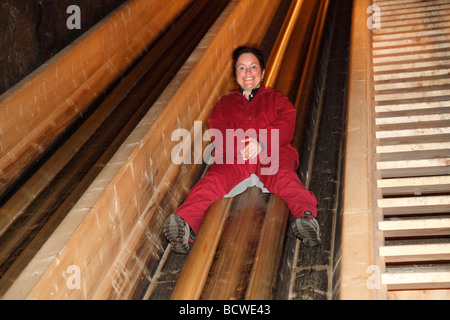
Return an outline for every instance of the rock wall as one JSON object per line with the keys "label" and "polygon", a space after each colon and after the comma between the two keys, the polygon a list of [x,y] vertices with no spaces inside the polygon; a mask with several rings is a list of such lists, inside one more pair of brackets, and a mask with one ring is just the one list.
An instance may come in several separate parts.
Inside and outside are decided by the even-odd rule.
{"label": "rock wall", "polygon": [[[120,5],[127,0],[34,0],[1,0],[0,6],[0,94],[5,92],[85,32]],[[68,10],[71,5],[76,5],[79,9],[80,28],[69,29],[66,22],[74,22],[76,11]]]}

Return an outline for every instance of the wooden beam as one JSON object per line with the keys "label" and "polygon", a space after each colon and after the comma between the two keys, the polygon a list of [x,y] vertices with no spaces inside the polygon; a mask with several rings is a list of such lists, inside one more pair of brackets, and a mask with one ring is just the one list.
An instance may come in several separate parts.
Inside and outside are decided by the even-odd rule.
{"label": "wooden beam", "polygon": [[407,237],[438,236],[446,236],[450,235],[450,218],[440,218],[438,219],[422,219],[400,220],[392,220],[380,221],[378,224],[379,229],[383,232],[385,238],[398,237]]}
{"label": "wooden beam", "polygon": [[450,272],[443,272],[409,272],[389,273],[385,273],[381,275],[381,280],[382,284],[386,285],[389,290],[396,290],[427,289],[450,289]]}
{"label": "wooden beam", "polygon": [[382,199],[378,200],[378,207],[381,208],[384,215],[418,214],[444,213],[450,211],[450,195],[444,195],[442,196],[431,196],[413,197],[391,198]]}
{"label": "wooden beam", "polygon": [[445,175],[449,173],[449,169],[450,159],[448,156],[443,158],[431,159],[409,160],[387,161],[380,161],[376,163],[377,170],[379,170],[382,178],[400,177],[417,176],[440,175]]}
{"label": "wooden beam", "polygon": [[253,265],[245,296],[245,300],[269,300],[273,298],[273,292],[276,282],[277,273],[282,255],[282,249],[284,241],[284,237],[288,219],[289,210],[282,199],[275,195],[270,197],[269,203],[267,208],[267,212],[261,232],[260,238],[256,254],[257,258]]}
{"label": "wooden beam", "polygon": [[405,144],[382,146],[377,146],[376,151],[380,156],[380,161],[399,160],[413,159],[411,160],[421,159],[444,158],[450,154],[450,142],[434,142],[432,143],[417,143]]}
{"label": "wooden beam", "polygon": [[386,263],[409,262],[439,261],[446,261],[450,260],[450,243],[441,243],[439,244],[428,244],[406,245],[402,245],[384,246],[379,248],[379,253],[381,257],[384,257]]}
{"label": "wooden beam", "polygon": [[365,0],[353,0],[353,7],[349,71],[346,134],[343,180],[343,187],[345,191],[342,200],[342,226],[340,280],[340,286],[339,299],[373,299],[376,293],[367,287],[367,268],[374,263],[371,252],[372,234],[371,224],[372,216],[371,207],[370,164],[369,153],[371,149],[371,139],[368,131],[371,114],[370,107],[373,100],[371,88],[370,35],[371,31],[367,27],[367,8],[371,5],[371,1]]}
{"label": "wooden beam", "polygon": [[196,300],[200,298],[209,273],[223,229],[233,198],[225,198],[215,202],[208,210],[202,223],[202,227],[197,234],[195,242],[185,263],[175,286],[172,292],[171,299],[176,300]]}
{"label": "wooden beam", "polygon": [[450,176],[431,176],[429,177],[418,177],[404,178],[382,179],[377,180],[377,186],[381,191],[383,196],[396,195],[405,195],[409,194],[422,195],[431,193],[438,194],[444,194],[450,192]]}
{"label": "wooden beam", "polygon": [[380,130],[376,131],[376,137],[379,145],[396,144],[403,144],[415,142],[416,143],[425,142],[429,142],[448,141],[450,138],[450,127],[440,126],[442,127],[430,128],[413,129],[391,130]]}
{"label": "wooden beam", "polygon": [[392,290],[388,292],[388,298],[391,300],[412,300],[410,301],[417,300],[450,300],[450,289],[432,289],[430,290]]}

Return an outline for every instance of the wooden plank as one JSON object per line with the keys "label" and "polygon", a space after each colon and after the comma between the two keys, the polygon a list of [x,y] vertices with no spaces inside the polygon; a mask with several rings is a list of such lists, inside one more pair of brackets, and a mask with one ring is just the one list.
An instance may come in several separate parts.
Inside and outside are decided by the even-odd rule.
{"label": "wooden plank", "polygon": [[[449,58],[450,52],[446,51],[435,51],[437,52],[429,51],[414,53],[407,53],[399,55],[393,56],[382,56],[373,58],[374,68],[383,65],[391,65],[395,63],[399,63],[415,61],[419,61],[429,59]],[[449,24],[450,26],[450,21]]]}
{"label": "wooden plank", "polygon": [[392,290],[388,292],[388,299],[393,300],[450,300],[450,289],[434,289],[432,290]]}
{"label": "wooden plank", "polygon": [[439,261],[445,261],[450,260],[450,243],[443,243],[439,244],[427,244],[407,245],[389,246],[379,247],[379,253],[381,257],[384,257],[386,263],[409,262]]}
{"label": "wooden plank", "polygon": [[381,276],[381,280],[382,284],[386,285],[388,290],[400,290],[423,289],[450,289],[450,272],[403,272],[401,273],[383,273]]}
{"label": "wooden plank", "polygon": [[394,198],[380,199],[377,201],[379,209],[380,207],[384,215],[418,214],[437,213],[445,213],[450,211],[450,195],[445,195],[443,196],[430,196],[414,197]]}
{"label": "wooden plank", "polygon": [[437,4],[445,4],[447,0],[435,1],[430,1],[424,2],[421,0],[406,0],[392,1],[374,0],[373,3],[376,4],[382,8],[384,9],[382,10],[388,9],[393,10],[405,8],[411,8],[421,7]]}
{"label": "wooden plank", "polygon": [[[246,287],[254,260],[263,224],[266,214],[266,199],[269,195],[264,196],[258,188],[253,187],[245,194],[247,201],[237,201],[230,214],[220,239],[219,245],[214,257],[214,261],[211,267],[200,297],[203,300],[239,300],[244,299],[245,295]],[[192,252],[189,255],[197,265],[198,255]],[[197,287],[197,283],[190,281],[186,281],[186,285]],[[175,295],[170,299],[178,299]],[[186,270],[187,274],[193,273]]]}
{"label": "wooden plank", "polygon": [[267,208],[267,212],[261,232],[260,238],[256,254],[257,258],[253,265],[245,296],[245,300],[269,300],[273,298],[273,289],[276,283],[276,277],[282,253],[285,232],[289,217],[289,210],[283,200],[277,196],[273,195],[270,198]]}
{"label": "wooden plank", "polygon": [[[445,6],[443,9],[438,11],[438,12],[434,11],[430,11],[426,10],[415,12],[410,13],[402,14],[402,20],[414,21],[418,19],[424,19],[429,17],[440,16],[440,17],[444,16],[449,15],[450,11],[450,10],[449,6]],[[383,20],[388,22],[390,21],[394,21],[399,20],[397,15],[383,16],[383,14],[382,13]]]}
{"label": "wooden plank", "polygon": [[384,105],[379,105],[375,106],[375,111],[377,114],[377,116],[382,116],[386,113],[393,112],[397,113],[400,112],[411,112],[420,110],[421,112],[426,113],[428,109],[430,113],[435,113],[434,110],[436,109],[440,110],[441,109],[447,109],[450,105],[450,101],[441,101],[437,102],[417,103],[398,104]]}
{"label": "wooden plank", "polygon": [[395,237],[410,237],[433,236],[446,236],[450,235],[450,218],[441,218],[437,219],[433,218],[434,219],[420,219],[398,220],[394,220],[380,221],[378,224],[378,228],[383,231],[384,237],[388,238]]}
{"label": "wooden plank", "polygon": [[376,131],[376,138],[382,140],[378,142],[381,144],[386,144],[383,140],[392,142],[400,144],[411,142],[413,140],[418,143],[419,142],[442,141],[447,141],[450,137],[450,127],[441,127],[437,128],[430,128],[414,129],[392,130],[380,130]]}
{"label": "wooden plank", "polygon": [[397,5],[414,4],[421,3],[424,1],[420,0],[379,0],[372,0],[373,3],[380,6],[390,6]]}
{"label": "wooden plank", "polygon": [[373,50],[373,55],[376,56],[393,54],[400,54],[417,52],[422,51],[429,51],[436,50],[434,51],[442,50],[450,48],[450,43],[446,42],[442,43],[436,42],[437,43],[420,44],[400,47],[382,48],[378,48]]}
{"label": "wooden plank", "polygon": [[396,195],[403,195],[412,194],[419,195],[431,193],[438,194],[442,194],[450,192],[450,176],[433,176],[429,177],[416,177],[408,178],[386,179],[381,179],[377,180],[377,188],[380,189],[383,196]]}
{"label": "wooden plank", "polygon": [[425,98],[432,97],[446,96],[450,95],[450,89],[447,89],[446,86],[443,86],[442,89],[436,88],[432,88],[428,91],[420,91],[412,89],[407,92],[399,91],[398,93],[394,93],[388,92],[390,93],[377,92],[375,95],[375,101],[386,101],[390,100],[409,99]]}
{"label": "wooden plank", "polygon": [[374,29],[372,33],[376,36],[379,36],[393,34],[401,34],[406,32],[410,32],[415,30],[418,31],[422,31],[434,29],[439,28],[450,28],[450,21],[448,18],[444,20],[437,16],[434,20],[431,19],[426,23],[419,25],[415,24],[409,24],[401,26],[393,26],[389,27],[387,23],[383,23],[383,27],[379,29]]}
{"label": "wooden plank", "polygon": [[437,142],[433,143],[402,144],[397,145],[379,146],[376,147],[376,153],[380,155],[380,160],[383,161],[401,160],[414,159],[424,159],[439,158],[443,158],[450,155],[450,142]]}
{"label": "wooden plank", "polygon": [[427,3],[427,5],[421,6],[409,6],[411,7],[406,6],[402,8],[398,7],[384,7],[381,11],[381,16],[387,21],[389,21],[389,18],[395,18],[399,19],[397,15],[402,15],[402,17],[415,17],[425,15],[440,15],[439,13],[448,9],[450,9],[450,5],[447,3]]}
{"label": "wooden plank", "polygon": [[340,272],[340,286],[339,299],[373,299],[375,292],[367,287],[367,268],[374,263],[371,252],[372,234],[370,227],[371,216],[370,201],[370,176],[371,169],[369,161],[371,147],[370,134],[368,130],[368,124],[372,98],[370,84],[370,54],[369,50],[370,34],[367,25],[367,9],[372,4],[370,0],[353,1],[351,41],[350,54],[346,133],[343,185],[345,190],[342,201],[342,246]]}
{"label": "wooden plank", "polygon": [[446,67],[442,67],[438,69],[428,70],[417,70],[413,71],[397,70],[392,70],[388,72],[374,73],[374,81],[385,81],[389,80],[408,81],[408,79],[421,77],[425,77],[440,76],[444,77],[448,75],[450,71],[450,68]]}
{"label": "wooden plank", "polygon": [[[375,72],[388,72],[395,69],[395,72],[398,72],[402,70],[420,69],[418,68],[426,69],[424,68],[431,69],[435,69],[444,68],[450,65],[450,59],[428,60],[421,59],[416,61],[409,61],[403,60],[402,62],[398,61],[394,64],[374,65],[373,70]],[[443,84],[446,84],[443,79]]]}
{"label": "wooden plank", "polygon": [[445,158],[431,159],[409,160],[387,161],[380,161],[376,163],[376,167],[380,172],[382,178],[399,177],[417,176],[440,175],[448,175],[450,168],[450,158]]}
{"label": "wooden plank", "polygon": [[432,26],[448,19],[444,19],[440,16],[429,16],[431,17],[427,17],[407,20],[399,19],[400,20],[383,21],[382,24],[382,28],[377,30],[385,30],[385,32],[391,32],[394,30],[396,31],[399,27],[412,26],[416,26],[419,28],[423,28],[423,26]]}
{"label": "wooden plank", "polygon": [[171,299],[176,300],[195,300],[199,299],[208,276],[209,272],[223,229],[233,198],[226,198],[215,202],[210,208],[205,215],[203,226],[198,233],[194,244],[179,276],[176,286],[172,292]]}
{"label": "wooden plank", "polygon": [[376,42],[380,42],[398,40],[406,38],[413,38],[418,37],[429,36],[442,35],[447,33],[448,32],[445,28],[441,28],[439,29],[421,30],[416,30],[408,32],[396,33],[387,34],[381,35],[374,35],[373,37],[373,41]]}

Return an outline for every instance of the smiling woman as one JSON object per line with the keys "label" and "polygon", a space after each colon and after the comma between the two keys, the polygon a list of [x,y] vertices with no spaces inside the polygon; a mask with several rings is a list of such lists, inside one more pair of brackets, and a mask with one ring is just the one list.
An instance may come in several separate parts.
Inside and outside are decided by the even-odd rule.
{"label": "smiling woman", "polygon": [[[315,246],[320,244],[319,227],[316,219],[317,211],[317,201],[313,193],[307,190],[299,179],[296,170],[299,164],[298,153],[291,145],[295,131],[296,111],[293,106],[284,95],[270,88],[261,85],[265,72],[264,58],[260,50],[254,47],[240,46],[232,54],[235,79],[239,87],[220,99],[214,108],[208,121],[210,129],[215,130],[221,134],[216,136],[227,137],[226,139],[214,140],[215,149],[214,154],[215,161],[206,174],[193,188],[183,204],[167,218],[164,230],[165,235],[171,244],[174,252],[181,253],[188,253],[202,222],[204,214],[213,202],[226,196],[238,185],[253,176],[261,182],[265,189],[283,199],[295,218],[292,228],[297,237],[304,240],[306,245]],[[234,135],[230,145],[228,137],[231,131]],[[267,158],[278,152],[276,157],[269,162]]]}
{"label": "smiling woman", "polygon": [[236,81],[239,85],[242,90],[243,88],[243,93],[246,98],[250,100],[253,98],[252,91],[260,87],[264,79],[265,70],[265,66],[264,59],[259,51],[255,51],[248,47],[240,47],[235,50],[233,55],[235,75]]}

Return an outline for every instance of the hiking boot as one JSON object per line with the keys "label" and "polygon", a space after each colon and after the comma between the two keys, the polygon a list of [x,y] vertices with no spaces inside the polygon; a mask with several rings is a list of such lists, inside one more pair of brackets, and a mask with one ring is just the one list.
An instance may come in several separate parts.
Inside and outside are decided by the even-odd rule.
{"label": "hiking boot", "polygon": [[296,219],[292,222],[291,227],[296,237],[302,240],[305,245],[311,247],[317,246],[321,244],[321,240],[319,235],[319,231],[320,231],[318,222],[316,219],[309,216],[305,213],[306,215]]}
{"label": "hiking boot", "polygon": [[192,243],[195,238],[195,234],[188,224],[177,214],[171,214],[167,219],[165,223],[163,231],[165,236],[171,245],[172,246],[172,250],[176,253],[184,254],[188,253],[192,245]]}

